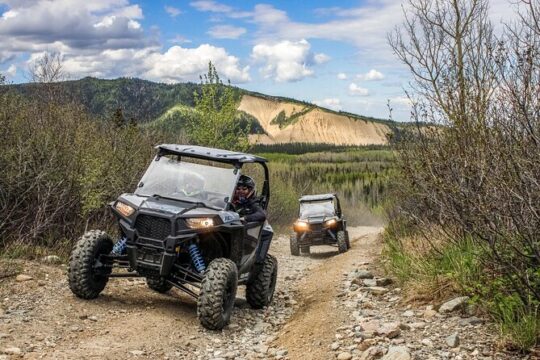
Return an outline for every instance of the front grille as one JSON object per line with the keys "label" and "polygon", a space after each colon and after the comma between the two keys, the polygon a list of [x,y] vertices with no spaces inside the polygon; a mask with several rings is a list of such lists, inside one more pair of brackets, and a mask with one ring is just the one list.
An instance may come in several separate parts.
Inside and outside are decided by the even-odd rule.
{"label": "front grille", "polygon": [[323,231],[323,224],[321,223],[317,223],[319,224],[310,224],[310,230],[313,232],[319,232]]}
{"label": "front grille", "polygon": [[156,239],[163,240],[171,233],[171,227],[170,220],[164,218],[147,215],[139,215],[136,220],[135,227],[138,232],[139,236],[144,237]]}

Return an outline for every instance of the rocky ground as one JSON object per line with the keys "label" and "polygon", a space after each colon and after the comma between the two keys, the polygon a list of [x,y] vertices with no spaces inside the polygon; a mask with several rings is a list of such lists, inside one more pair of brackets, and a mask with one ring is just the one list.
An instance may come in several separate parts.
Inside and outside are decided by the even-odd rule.
{"label": "rocky ground", "polygon": [[279,278],[273,305],[263,310],[250,310],[240,289],[230,325],[221,332],[207,331],[200,326],[196,317],[196,304],[192,299],[176,290],[164,295],[149,290],[143,279],[113,279],[99,298],[92,301],[83,301],[73,296],[67,286],[65,265],[50,263],[56,261],[53,257],[44,262],[15,262],[17,275],[0,279],[0,359],[247,359],[404,359],[515,359],[527,357],[500,351],[496,346],[495,329],[483,319],[476,317],[461,299],[445,304],[414,307],[403,302],[400,289],[391,284],[391,280],[381,277],[377,262],[381,247],[379,236],[380,228],[359,227],[351,229],[352,248],[348,253],[338,255],[334,247],[315,247],[310,256],[291,257],[287,237],[280,237],[273,242],[272,251],[279,260]]}

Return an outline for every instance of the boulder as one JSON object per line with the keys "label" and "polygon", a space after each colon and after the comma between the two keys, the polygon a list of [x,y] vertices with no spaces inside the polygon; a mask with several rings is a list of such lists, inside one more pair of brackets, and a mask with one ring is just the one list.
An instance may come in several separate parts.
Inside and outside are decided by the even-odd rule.
{"label": "boulder", "polygon": [[406,346],[391,346],[388,351],[388,353],[381,359],[384,360],[410,360],[411,356]]}
{"label": "boulder", "polygon": [[469,297],[465,296],[461,296],[463,297],[458,297],[446,302],[439,308],[439,312],[442,313],[449,313],[464,308],[464,307],[466,303],[469,299]]}

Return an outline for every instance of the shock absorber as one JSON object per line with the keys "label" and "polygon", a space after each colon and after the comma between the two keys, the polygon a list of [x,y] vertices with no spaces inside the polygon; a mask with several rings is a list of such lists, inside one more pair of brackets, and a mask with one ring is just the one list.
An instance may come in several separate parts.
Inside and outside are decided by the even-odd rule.
{"label": "shock absorber", "polygon": [[125,254],[127,248],[126,245],[127,238],[124,236],[123,236],[114,244],[113,248],[112,253],[116,255],[121,255]]}
{"label": "shock absorber", "polygon": [[192,260],[193,264],[198,272],[200,273],[204,272],[206,268],[204,260],[197,245],[193,243],[189,245],[188,250]]}

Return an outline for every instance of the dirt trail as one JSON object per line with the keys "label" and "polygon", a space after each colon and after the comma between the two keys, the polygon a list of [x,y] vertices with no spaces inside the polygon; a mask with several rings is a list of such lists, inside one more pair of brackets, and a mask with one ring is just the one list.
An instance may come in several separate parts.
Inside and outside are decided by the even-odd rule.
{"label": "dirt trail", "polygon": [[[281,359],[336,359],[368,360],[381,358],[385,353],[401,352],[399,359],[482,359],[489,360],[518,358],[511,354],[498,353],[492,326],[473,316],[455,313],[440,314],[432,309],[414,308],[401,302],[401,290],[392,286],[378,287],[378,279],[360,278],[359,274],[369,268],[377,271],[377,261],[381,248],[378,226],[350,228],[352,249],[340,255],[334,247],[314,247],[310,256],[291,256],[287,236],[277,237],[273,242],[271,251],[279,260],[278,284],[272,305],[264,310],[251,310],[243,297],[243,287],[239,291],[230,325],[220,332],[208,331],[200,326],[196,316],[196,305],[193,299],[174,289],[166,294],[159,294],[148,289],[143,278],[111,280],[98,299],[89,302],[77,298],[68,290],[65,265],[47,265],[37,262],[15,262],[19,273],[31,277],[25,281],[16,281],[15,276],[0,279],[0,359],[212,359],[216,360]],[[448,335],[459,334],[450,346]],[[0,269],[7,264],[0,261]]]}
{"label": "dirt trail", "polygon": [[298,285],[298,294],[299,308],[280,332],[275,343],[276,346],[287,348],[291,359],[329,359],[334,357],[328,347],[335,339],[334,335],[350,313],[346,310],[335,306],[335,300],[340,291],[342,284],[342,275],[348,272],[357,265],[366,264],[371,262],[380,249],[377,241],[381,228],[371,227],[359,227],[349,229],[351,240],[351,250],[346,253],[336,256],[337,251],[329,247],[314,247],[310,257],[317,265],[313,270],[308,272],[304,278]]}

